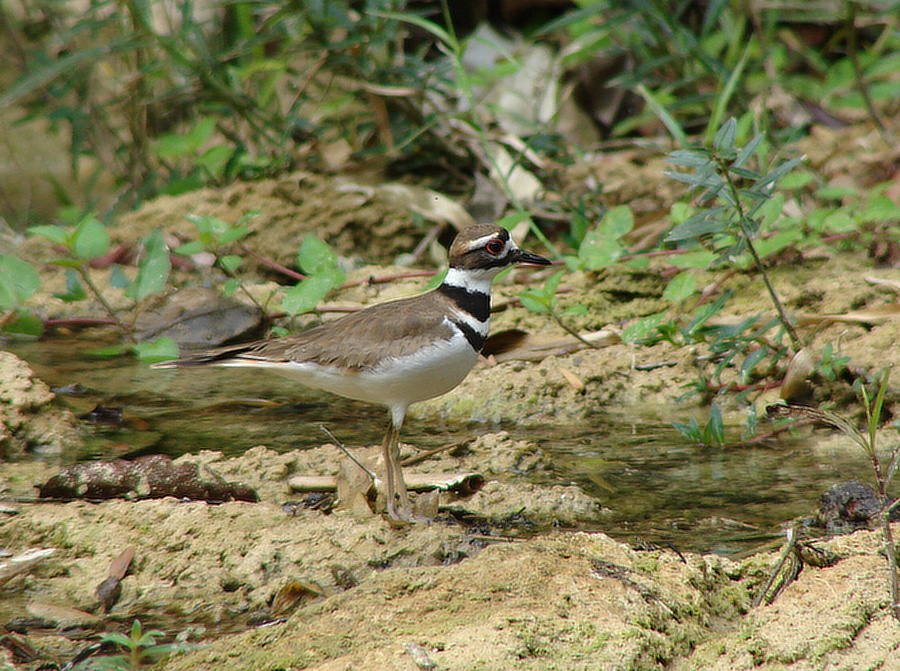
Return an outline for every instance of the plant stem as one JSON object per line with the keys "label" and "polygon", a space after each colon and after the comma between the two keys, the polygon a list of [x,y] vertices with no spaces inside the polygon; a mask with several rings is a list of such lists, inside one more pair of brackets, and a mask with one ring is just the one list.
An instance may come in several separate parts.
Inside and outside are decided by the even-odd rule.
{"label": "plant stem", "polygon": [[782,324],[791,340],[795,350],[800,351],[804,346],[774,288],[759,256],[753,244],[752,237],[746,227],[747,217],[744,210],[737,187],[733,180],[731,173],[723,158],[716,155],[715,160],[726,182],[731,193],[738,213],[740,232],[745,241],[753,259],[756,267],[761,276]]}
{"label": "plant stem", "polygon": [[131,342],[134,342],[132,329],[120,319],[115,311],[105,298],[99,288],[94,282],[86,265],[80,265],[77,270],[81,278],[115,324],[124,334],[126,339]]}
{"label": "plant stem", "polygon": [[881,522],[890,578],[891,604],[891,613],[896,620],[900,623],[900,576],[898,576],[896,549],[894,542],[890,525],[890,507],[886,506],[882,512],[881,518]]}
{"label": "plant stem", "polygon": [[869,88],[866,83],[859,58],[858,37],[858,31],[855,23],[856,15],[856,3],[846,0],[844,4],[848,12],[847,27],[847,49],[853,69],[856,87],[862,97],[866,110],[877,128],[884,142],[890,142],[889,134],[885,125],[876,110]]}

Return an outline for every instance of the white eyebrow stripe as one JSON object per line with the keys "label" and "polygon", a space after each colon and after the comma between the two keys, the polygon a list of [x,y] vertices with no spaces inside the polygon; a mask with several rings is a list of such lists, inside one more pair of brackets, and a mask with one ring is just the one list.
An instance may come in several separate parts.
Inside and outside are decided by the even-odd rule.
{"label": "white eyebrow stripe", "polygon": [[489,234],[472,240],[469,242],[468,247],[470,249],[481,247],[487,244],[491,240],[497,236],[494,234]]}

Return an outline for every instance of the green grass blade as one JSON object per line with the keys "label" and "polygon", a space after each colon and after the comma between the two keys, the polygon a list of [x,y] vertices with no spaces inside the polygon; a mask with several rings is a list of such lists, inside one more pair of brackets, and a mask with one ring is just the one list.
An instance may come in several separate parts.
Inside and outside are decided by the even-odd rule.
{"label": "green grass blade", "polygon": [[682,127],[647,87],[643,84],[638,84],[636,87],[637,92],[641,95],[654,113],[666,127],[669,132],[675,140],[681,147],[686,148],[690,146],[688,138]]}

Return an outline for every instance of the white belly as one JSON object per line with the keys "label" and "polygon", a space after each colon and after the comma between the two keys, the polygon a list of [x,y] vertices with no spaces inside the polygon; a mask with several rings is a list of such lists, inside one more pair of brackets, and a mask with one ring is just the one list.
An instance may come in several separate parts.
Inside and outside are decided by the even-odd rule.
{"label": "white belly", "polygon": [[453,338],[409,356],[387,360],[375,368],[355,373],[348,373],[332,367],[323,367],[309,363],[270,364],[260,361],[234,361],[223,364],[230,366],[249,366],[265,368],[310,387],[324,390],[344,397],[390,407],[403,406],[438,396],[451,390],[462,381],[474,365],[478,356],[461,334],[456,334]]}

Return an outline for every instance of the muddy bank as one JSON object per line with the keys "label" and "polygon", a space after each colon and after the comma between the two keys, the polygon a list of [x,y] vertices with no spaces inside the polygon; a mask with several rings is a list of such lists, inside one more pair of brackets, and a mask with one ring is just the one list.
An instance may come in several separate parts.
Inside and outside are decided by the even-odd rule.
{"label": "muddy bank", "polygon": [[[890,668],[900,650],[900,626],[889,615],[888,576],[878,533],[864,531],[816,544],[837,554],[841,560],[829,568],[804,567],[799,577],[773,604],[750,610],[750,603],[775,564],[778,551],[764,552],[739,562],[712,555],[681,554],[666,548],[633,549],[600,533],[546,531],[534,537],[523,526],[480,525],[472,529],[442,521],[397,531],[378,517],[281,506],[292,498],[285,481],[314,462],[319,470],[333,461],[325,448],[307,462],[259,448],[238,459],[223,460],[208,452],[198,457],[229,479],[255,485],[264,501],[215,505],[171,499],[90,503],[20,503],[0,520],[0,536],[6,549],[55,548],[55,555],[2,587],[4,621],[30,616],[38,603],[69,607],[93,614],[75,640],[35,625],[21,638],[48,660],[64,663],[84,647],[90,631],[125,630],[133,618],[189,640],[190,649],[170,659],[162,668],[192,670],[226,666],[245,669],[415,669],[413,654],[426,656],[438,669],[767,669]],[[564,511],[579,521],[598,514],[596,508],[581,509],[572,488],[521,489],[492,482],[481,494],[448,504],[508,517],[511,507],[529,503],[528,514],[550,518]],[[104,615],[94,589],[106,578],[110,562],[129,546],[136,552],[118,602]],[[55,471],[54,467],[25,464],[5,469],[0,482],[5,495],[20,494]],[[276,595],[292,583],[306,590],[292,606],[275,608]],[[73,622],[58,623],[71,632]]]}
{"label": "muddy bank", "polygon": [[73,448],[81,443],[77,420],[70,412],[53,404],[55,396],[46,383],[36,377],[26,363],[10,353],[0,350],[0,459],[8,460],[26,457],[30,459],[34,455],[58,455],[67,449]]}

